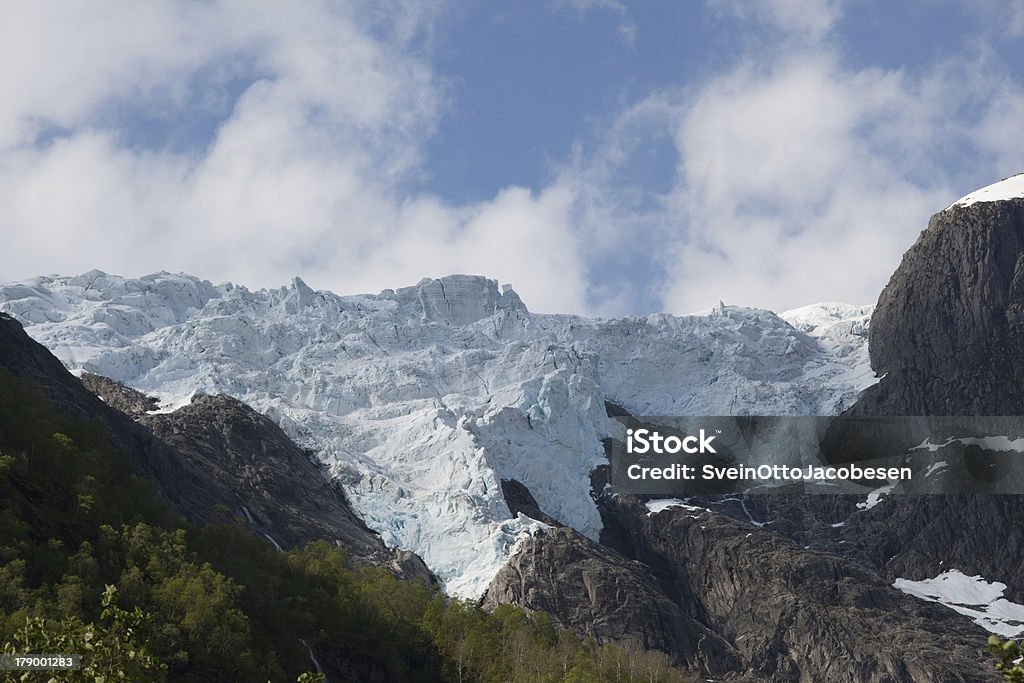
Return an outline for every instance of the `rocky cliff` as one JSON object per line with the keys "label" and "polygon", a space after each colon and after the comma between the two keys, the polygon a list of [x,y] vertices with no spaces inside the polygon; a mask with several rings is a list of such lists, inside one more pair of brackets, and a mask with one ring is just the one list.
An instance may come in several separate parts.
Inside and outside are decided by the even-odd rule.
{"label": "rocky cliff", "polygon": [[[855,500],[828,496],[780,497],[789,504],[788,514],[770,505],[772,499],[709,499],[713,509],[676,501],[648,501],[632,496],[595,493],[604,522],[600,545],[565,528],[550,528],[530,539],[496,576],[483,600],[486,606],[507,602],[550,613],[565,625],[600,642],[629,639],[670,652],[680,664],[714,679],[761,681],[968,681],[997,680],[984,652],[984,632],[964,618],[940,606],[922,602],[893,588],[892,580],[874,568],[871,559],[805,546],[786,537],[801,525],[792,521],[798,508],[816,521],[803,535],[821,540],[826,528],[833,548],[844,549],[842,531],[828,522],[858,512]],[[814,506],[834,504],[833,517],[819,518]],[[754,521],[752,511],[776,516],[768,523]],[[790,527],[776,531],[771,524],[788,522]],[[888,543],[872,552],[892,550]]]}
{"label": "rocky cliff", "polygon": [[[1024,596],[1024,496],[946,495],[879,498],[870,506],[861,498],[835,496],[708,498],[701,503],[712,509],[672,508],[651,516],[630,497],[603,498],[603,542],[623,557],[639,561],[658,582],[658,590],[688,618],[719,636],[704,651],[674,650],[709,675],[727,661],[750,677],[784,680],[978,680],[987,673],[979,635],[966,620],[900,594],[891,585],[902,579],[926,580],[952,570],[1006,584],[1005,597],[1019,603]],[[847,415],[1020,415],[1024,409],[1024,198],[1002,198],[998,201],[960,202],[933,216],[883,291],[870,320],[870,364],[882,381],[866,390]],[[539,607],[552,601],[535,577],[560,588],[557,612],[582,629],[596,617],[576,621],[590,594],[618,584],[590,568],[584,592],[577,577],[596,557],[580,558],[576,541],[550,535],[532,543],[497,578],[488,594]],[[665,608],[637,610],[652,615],[640,629],[622,602],[602,614],[606,631],[658,629]]]}
{"label": "rocky cliff", "polygon": [[860,413],[900,415],[1019,415],[1024,413],[1024,278],[1024,198],[952,206],[934,215],[916,243],[910,248],[880,296],[870,323],[869,349],[872,366],[883,379],[862,398],[853,410]]}
{"label": "rocky cliff", "polygon": [[[959,202],[934,215],[883,290],[872,318],[869,344],[872,366],[883,378],[850,409],[850,414],[925,415],[1024,415],[1024,199],[1008,197],[993,201]],[[951,567],[1007,584],[1007,595],[1019,603],[1024,597],[1024,496],[957,495],[919,498],[895,498],[877,514],[860,516],[843,532],[852,545],[875,549],[875,562],[890,577],[926,578]]]}

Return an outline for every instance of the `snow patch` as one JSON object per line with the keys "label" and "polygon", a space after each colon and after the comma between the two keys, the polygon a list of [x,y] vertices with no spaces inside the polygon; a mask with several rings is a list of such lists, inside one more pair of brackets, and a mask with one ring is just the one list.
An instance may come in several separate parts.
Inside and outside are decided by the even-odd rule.
{"label": "snow patch", "polygon": [[965,445],[974,445],[990,451],[1015,452],[1024,453],[1024,437],[1011,440],[1006,435],[1000,436],[970,437],[964,438],[951,438],[940,444],[932,444],[928,438],[919,445],[910,450],[927,450],[931,452],[935,452],[954,443],[959,443]]}
{"label": "snow patch", "polygon": [[871,509],[882,501],[883,496],[890,494],[896,488],[896,482],[879,488],[869,493],[865,501],[857,504],[856,507],[861,510],[866,511]]}
{"label": "snow patch", "polygon": [[949,206],[946,210],[955,206],[967,206],[980,202],[992,202],[1020,198],[1024,198],[1024,172],[1007,178],[977,190],[961,198]]}
{"label": "snow patch", "polygon": [[161,399],[157,395],[157,408],[145,412],[151,415],[172,413],[183,407],[190,405],[196,394],[193,393],[186,396],[180,395],[171,395],[165,399]]}
{"label": "snow patch", "polygon": [[674,508],[680,508],[696,512],[709,512],[708,508],[691,505],[679,499],[659,499],[647,501],[645,505],[649,511],[648,516],[654,515],[667,509]]}
{"label": "snow patch", "polygon": [[917,581],[897,578],[893,585],[897,589],[924,600],[939,603],[973,619],[975,623],[988,631],[1006,638],[1017,638],[1024,630],[1024,605],[1011,602],[1002,597],[1007,585],[1000,582],[989,582],[980,576],[969,577],[953,568],[932,579]]}

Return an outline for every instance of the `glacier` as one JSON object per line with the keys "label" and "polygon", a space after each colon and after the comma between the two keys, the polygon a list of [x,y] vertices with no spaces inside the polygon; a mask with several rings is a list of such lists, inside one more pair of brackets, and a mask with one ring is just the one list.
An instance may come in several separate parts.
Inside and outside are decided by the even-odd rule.
{"label": "glacier", "polygon": [[531,313],[513,289],[481,276],[453,275],[375,294],[343,296],[311,288],[298,278],[282,288],[252,291],[236,284],[214,284],[192,276],[162,272],[134,279],[93,271],[74,277],[47,276],[0,286],[0,310],[16,318],[72,371],[105,375],[160,399],[161,410],[174,410],[198,394],[224,393],[244,401],[277,422],[298,443],[316,453],[345,490],[355,510],[389,545],[418,552],[452,595],[477,598],[518,546],[542,524],[521,515],[513,518],[502,496],[501,480],[514,479],[527,486],[543,511],[596,540],[603,526],[591,493],[590,472],[606,461],[601,439],[617,434],[618,424],[606,416],[606,401],[639,415],[823,415],[839,413],[875,380],[867,356],[867,329],[872,307],[827,303],[779,313],[722,304],[699,315],[679,316],[660,314],[606,319]]}

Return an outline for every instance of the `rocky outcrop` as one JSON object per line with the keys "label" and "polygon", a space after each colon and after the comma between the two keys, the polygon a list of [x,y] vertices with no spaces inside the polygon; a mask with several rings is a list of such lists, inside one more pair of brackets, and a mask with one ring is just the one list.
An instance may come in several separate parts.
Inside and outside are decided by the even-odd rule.
{"label": "rocky outcrop", "polygon": [[284,547],[298,546],[317,539],[327,539],[346,549],[352,559],[359,564],[390,566],[397,574],[432,580],[431,573],[413,553],[396,554],[385,547],[378,535],[371,531],[351,509],[339,484],[330,480],[326,471],[313,456],[300,448],[271,420],[232,397],[199,395],[189,404],[171,413],[146,415],[139,420],[157,437],[215,482],[219,489],[231,495],[208,507],[213,518],[227,516],[245,524],[277,545]]}
{"label": "rocky outcrop", "polygon": [[549,613],[577,632],[601,642],[629,639],[671,653],[679,663],[704,676],[734,680],[769,681],[964,681],[998,680],[984,654],[984,635],[967,620],[943,608],[899,593],[872,570],[834,554],[806,549],[781,536],[711,511],[688,507],[668,508],[652,515],[637,498],[618,496],[602,499],[606,519],[619,529],[610,538],[629,539],[629,546],[616,548],[596,544],[569,529],[549,529],[530,540],[493,581],[483,601],[488,608],[506,602]]}
{"label": "rocky outcrop", "polygon": [[853,411],[862,414],[919,415],[1024,415],[1024,278],[1024,198],[951,207],[933,216],[928,226],[908,252],[880,296],[870,324],[869,346],[872,368],[884,379],[864,395]]}
{"label": "rocky outcrop", "polygon": [[[1024,198],[952,206],[933,216],[880,295],[870,323],[869,345],[872,368],[882,379],[863,393],[846,415],[909,416],[995,416],[1024,415]],[[863,509],[863,498],[824,496],[755,498],[746,500],[746,510],[715,507],[742,520],[747,511],[772,524],[770,529],[811,548],[827,550],[872,568],[890,582],[898,578],[920,580],[934,577],[950,569],[1006,584],[1005,598],[1024,603],[1024,495],[961,495],[890,496],[872,509]]]}
{"label": "rocky outcrop", "polygon": [[488,608],[507,603],[547,613],[582,636],[594,638],[598,643],[632,640],[649,649],[658,649],[672,654],[679,662],[713,675],[736,670],[743,664],[730,645],[669,597],[650,567],[593,542],[571,529],[563,527],[544,530],[531,538],[496,576],[484,597],[483,604]]}
{"label": "rocky outcrop", "polygon": [[934,605],[923,604],[894,590],[879,575],[835,555],[806,549],[780,536],[709,511],[673,507],[649,516],[645,507],[620,499],[618,517],[628,522],[632,538],[641,539],[638,560],[660,568],[677,582],[682,600],[693,600],[709,628],[732,643],[749,674],[772,681],[973,681],[993,679],[984,657],[984,635],[973,630],[967,620]]}
{"label": "rocky outcrop", "polygon": [[509,510],[513,517],[521,513],[527,516],[550,526],[565,526],[542,510],[528,488],[516,479],[501,479],[502,493]]}
{"label": "rocky outcrop", "polygon": [[[928,226],[908,252],[881,295],[871,321],[869,343],[872,366],[883,378],[848,411],[856,415],[1024,415],[1024,198],[1001,201],[955,205],[933,216]],[[1024,596],[1024,495],[950,495],[894,498],[868,515],[854,515],[842,532],[849,546],[864,549],[887,577],[929,578],[951,567],[1007,584],[1006,597],[1022,603]]]}
{"label": "rocky outcrop", "polygon": [[79,378],[84,386],[114,408],[134,419],[138,419],[159,407],[159,401],[154,397],[150,396],[103,376],[90,373],[82,373]]}

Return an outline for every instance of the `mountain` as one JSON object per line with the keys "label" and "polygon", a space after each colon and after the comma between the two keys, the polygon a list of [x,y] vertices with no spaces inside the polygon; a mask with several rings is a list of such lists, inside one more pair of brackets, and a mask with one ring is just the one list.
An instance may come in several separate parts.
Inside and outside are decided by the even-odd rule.
{"label": "mountain", "polygon": [[[880,296],[870,321],[870,362],[881,381],[867,389],[846,414],[853,416],[890,415],[1005,416],[1024,414],[1024,318],[1024,175],[1017,175],[971,193],[934,215],[904,258]],[[776,509],[762,512],[764,519],[778,519],[795,539],[870,564],[892,582],[952,581],[951,569],[974,579],[971,590],[978,592],[994,591],[995,598],[1018,604],[1007,613],[1009,624],[1001,624],[1000,609],[976,597],[972,614],[980,622],[1009,636],[1018,632],[1024,617],[1024,565],[1020,559],[1024,541],[1024,499],[1019,495],[888,496],[870,510],[857,510],[852,501],[818,497],[802,503],[798,510],[780,498],[766,501]],[[807,524],[825,508],[837,527],[831,532]],[[949,604],[972,604],[972,598],[945,599]],[[1024,436],[1015,432],[1003,435],[1012,440]]]}
{"label": "mountain", "polygon": [[1020,496],[900,496],[893,488],[863,496],[703,496],[684,501],[617,495],[607,487],[607,444],[623,435],[613,415],[1015,415],[1021,412],[1020,354],[1024,351],[1024,203],[1016,178],[969,195],[934,216],[873,307],[823,303],[780,314],[725,305],[695,315],[599,319],[531,313],[513,290],[486,278],[456,275],[374,295],[342,296],[312,289],[297,278],[286,288],[254,291],[164,272],[132,280],[95,271],[76,277],[46,277],[0,287],[0,310],[14,317],[101,398],[101,403],[13,332],[3,354],[11,366],[37,368],[57,404],[116,425],[122,443],[170,501],[204,521],[243,525],[277,545],[331,537],[367,564],[386,564],[402,576],[436,576],[449,594],[477,599],[490,609],[509,603],[536,610],[599,642],[627,640],[670,653],[675,663],[706,677],[745,680],[974,681],[996,678],[983,653],[985,629],[1012,636],[1024,625]]}
{"label": "mountain", "polygon": [[[1024,175],[1016,175],[970,194],[933,216],[882,292],[871,321],[870,355],[873,368],[884,378],[848,410],[855,415],[1024,415],[1024,250]],[[1024,564],[1021,557],[1024,540],[1024,496],[961,495],[957,496],[927,496],[925,500],[891,498],[887,515],[847,531],[857,544],[871,545],[867,539],[886,533],[892,553],[877,560],[889,577],[918,580],[933,579],[952,567],[1003,585],[1005,598],[1024,604]],[[1024,435],[1007,434],[1011,440]]]}
{"label": "mountain", "polygon": [[851,405],[858,391],[875,380],[869,370],[865,343],[868,309],[830,305],[794,311],[798,329],[771,312],[727,306],[687,318],[662,315],[605,320],[530,313],[514,291],[482,277],[453,276],[375,295],[344,296],[314,291],[297,278],[288,288],[252,292],[234,285],[215,286],[193,277],[163,273],[132,280],[93,272],[78,277],[46,278],[0,287],[0,309],[22,321],[29,333],[72,369],[105,376],[160,399],[161,411],[184,406],[197,394],[231,395],[275,421],[298,445],[315,453],[343,486],[356,513],[391,546],[415,551],[453,594],[479,598],[499,569],[538,525],[527,517],[513,516],[502,494],[502,480],[520,482],[547,515],[597,541],[603,524],[590,490],[590,472],[606,461],[602,441],[619,427],[604,414],[607,400],[638,414],[832,414]]}

